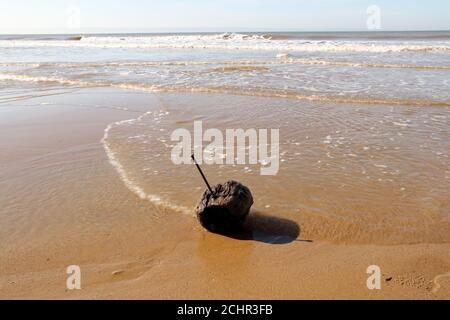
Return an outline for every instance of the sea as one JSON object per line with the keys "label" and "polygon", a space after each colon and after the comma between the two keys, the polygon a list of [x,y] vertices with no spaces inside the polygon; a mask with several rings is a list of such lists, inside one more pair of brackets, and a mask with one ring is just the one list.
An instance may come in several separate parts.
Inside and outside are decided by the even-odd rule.
{"label": "sea", "polygon": [[204,172],[213,185],[233,178],[250,186],[255,199],[255,209],[267,215],[280,216],[296,221],[310,237],[337,242],[394,244],[405,243],[441,243],[450,241],[450,125],[450,31],[398,32],[285,32],[51,35],[0,35],[0,109],[13,103],[59,92],[97,88],[114,89],[156,97],[157,105],[149,103],[149,112],[108,125],[101,141],[111,164],[124,184],[141,198],[182,214],[191,214],[205,187],[194,166],[176,165],[170,160],[174,144],[170,133],[179,128],[193,130],[193,121],[202,121],[205,129],[279,129],[279,172],[272,176],[262,176],[259,169],[262,164],[204,165]]}

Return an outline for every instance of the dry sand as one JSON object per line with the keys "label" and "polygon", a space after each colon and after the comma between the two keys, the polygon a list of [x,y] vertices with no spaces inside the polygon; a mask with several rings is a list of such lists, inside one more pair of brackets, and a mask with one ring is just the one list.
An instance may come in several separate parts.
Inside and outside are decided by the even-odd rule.
{"label": "dry sand", "polygon": [[[98,90],[87,90],[44,98],[52,105],[39,105],[44,100],[36,99],[0,107],[0,299],[280,299],[450,299],[450,244],[423,244],[386,246],[337,244],[302,238],[301,225],[299,239],[279,244],[270,243],[269,239],[240,240],[212,234],[203,230],[194,218],[161,209],[141,199],[127,189],[110,163],[100,142],[108,123],[134,117],[148,109],[155,98],[146,94],[128,94],[122,91],[107,92]],[[79,264],[82,273],[81,290],[66,290],[66,267]],[[382,272],[381,290],[368,290],[366,269],[370,265],[379,265]],[[288,224],[280,222],[279,230],[291,228]],[[133,110],[120,110],[126,106]],[[116,106],[113,110],[105,105]]]}

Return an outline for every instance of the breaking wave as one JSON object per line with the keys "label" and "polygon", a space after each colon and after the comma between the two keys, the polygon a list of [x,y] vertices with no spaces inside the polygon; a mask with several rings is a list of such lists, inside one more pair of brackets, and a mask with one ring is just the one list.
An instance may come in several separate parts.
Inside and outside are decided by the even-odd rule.
{"label": "breaking wave", "polygon": [[293,39],[277,40],[268,35],[250,35],[235,33],[227,33],[223,34],[208,34],[174,35],[130,36],[94,36],[76,37],[77,42],[72,39],[65,39],[60,41],[37,39],[33,41],[20,39],[12,40],[0,40],[0,47],[81,47],[104,48],[178,48],[201,49],[220,49],[274,51],[327,52],[372,52],[377,53],[400,52],[450,52],[450,43],[446,41],[436,41],[424,43],[419,41],[414,42],[394,41],[372,41],[350,40],[311,40]]}
{"label": "breaking wave", "polygon": [[22,62],[10,62],[0,63],[0,67],[18,67],[41,68],[77,68],[81,67],[88,68],[102,68],[106,67],[110,68],[119,67],[153,67],[176,66],[193,66],[216,65],[244,66],[245,72],[245,66],[260,65],[277,65],[288,64],[336,66],[351,67],[378,68],[408,69],[427,70],[450,70],[450,66],[444,65],[411,64],[379,63],[371,63],[344,61],[336,60],[300,58],[286,54],[279,54],[276,59],[233,60],[235,61],[225,60],[195,61],[131,61],[109,62],[85,62],[81,63],[63,62],[44,62],[40,63]]}
{"label": "breaking wave", "polygon": [[363,97],[339,95],[326,95],[322,94],[316,95],[310,95],[300,94],[295,91],[272,89],[274,88],[246,88],[230,86],[206,86],[168,85],[156,85],[118,82],[102,80],[92,80],[88,81],[69,79],[58,77],[38,77],[22,75],[8,74],[0,74],[0,81],[4,80],[14,81],[44,83],[66,85],[80,87],[109,87],[150,92],[181,92],[204,93],[219,93],[250,96],[267,97],[272,97],[303,100],[316,102],[356,104],[375,105],[394,105],[417,106],[435,106],[450,107],[450,101],[443,101],[420,99],[389,99],[377,97]]}

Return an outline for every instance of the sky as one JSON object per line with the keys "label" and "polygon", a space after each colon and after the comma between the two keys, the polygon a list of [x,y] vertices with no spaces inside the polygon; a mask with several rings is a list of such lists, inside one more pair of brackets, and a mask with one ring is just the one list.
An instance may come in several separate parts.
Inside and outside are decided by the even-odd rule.
{"label": "sky", "polygon": [[[50,33],[131,32],[177,32],[208,31],[357,31],[368,30],[368,20],[376,19],[375,29],[386,30],[450,30],[450,0],[262,0],[192,0],[188,1],[174,0],[45,0],[0,0],[0,34],[29,33]],[[368,8],[375,5],[376,10],[368,12]]]}

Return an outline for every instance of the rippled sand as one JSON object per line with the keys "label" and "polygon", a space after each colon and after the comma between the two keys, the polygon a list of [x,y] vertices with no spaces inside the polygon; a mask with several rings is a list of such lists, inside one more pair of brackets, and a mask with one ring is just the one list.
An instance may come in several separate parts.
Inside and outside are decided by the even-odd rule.
{"label": "rippled sand", "polygon": [[[0,135],[7,138],[0,141],[0,226],[0,297],[5,298],[292,298],[448,298],[449,245],[448,176],[448,109],[430,108],[314,104],[274,98],[257,98],[223,95],[150,94],[104,89],[64,90],[34,92],[40,97],[21,99],[0,107]],[[260,166],[203,166],[211,183],[234,178],[247,184],[255,195],[255,206],[249,222],[251,233],[246,238],[236,239],[210,234],[199,226],[191,211],[205,187],[192,165],[174,166],[170,161],[170,133],[174,128],[191,127],[194,120],[203,120],[206,128],[280,128],[280,173],[274,177],[258,175]],[[82,291],[70,292],[65,288],[66,266],[79,264],[82,271]],[[366,286],[366,268],[374,263],[382,268],[382,291],[369,291]]]}

